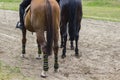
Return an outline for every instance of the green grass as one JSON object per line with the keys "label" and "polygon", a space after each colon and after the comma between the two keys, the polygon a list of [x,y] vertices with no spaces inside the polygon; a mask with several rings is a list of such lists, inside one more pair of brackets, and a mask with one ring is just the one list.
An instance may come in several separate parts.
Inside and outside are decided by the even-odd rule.
{"label": "green grass", "polygon": [[120,8],[115,7],[117,8],[107,7],[96,7],[84,6],[83,9],[83,14],[85,15],[82,15],[86,18],[99,19],[103,20],[116,21],[120,21],[120,13],[119,15],[120,11]]}
{"label": "green grass", "polygon": [[19,5],[22,0],[0,0],[0,9],[11,10],[18,10],[19,9]]}
{"label": "green grass", "polygon": [[120,0],[83,0],[83,5],[86,6],[93,6],[106,7],[119,7],[120,9]]}
{"label": "green grass", "polygon": [[22,0],[0,0],[0,9],[11,10],[18,10],[19,9],[19,5]]}
{"label": "green grass", "polygon": [[11,2],[13,3],[9,2],[0,2],[0,9],[11,10],[16,10],[16,12],[19,8],[19,3],[17,2]]}
{"label": "green grass", "polygon": [[4,63],[0,61],[0,80],[34,80],[32,78],[28,78],[21,74],[20,68],[18,67],[12,67],[6,64],[4,64]]}
{"label": "green grass", "polygon": [[[118,21],[120,22],[120,0],[82,0],[83,8],[83,17],[86,18],[100,19],[103,20]],[[19,6],[19,5],[22,0],[0,0],[0,9],[15,10],[17,10],[18,12]]]}
{"label": "green grass", "polygon": [[115,21],[119,21],[120,23],[120,13],[119,15],[120,11],[120,0],[83,0],[83,16],[86,18],[99,19],[104,20]]}

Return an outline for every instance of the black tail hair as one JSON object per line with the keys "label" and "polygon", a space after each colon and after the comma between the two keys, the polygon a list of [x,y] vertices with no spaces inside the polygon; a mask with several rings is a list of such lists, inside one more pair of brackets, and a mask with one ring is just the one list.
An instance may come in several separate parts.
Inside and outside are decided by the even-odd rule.
{"label": "black tail hair", "polygon": [[70,40],[72,40],[73,41],[75,37],[76,27],[76,18],[75,20],[76,16],[76,10],[77,6],[75,0],[71,0],[73,1],[70,1],[69,12],[70,10],[69,15],[70,19],[69,17],[70,21],[69,19],[69,30]]}
{"label": "black tail hair", "polygon": [[47,47],[46,45],[47,49],[47,54],[50,55],[52,54],[52,50],[53,38],[53,33],[54,29],[53,31],[53,25],[52,12],[52,8],[50,4],[49,0],[46,0],[46,18],[47,22],[46,20],[47,26]]}

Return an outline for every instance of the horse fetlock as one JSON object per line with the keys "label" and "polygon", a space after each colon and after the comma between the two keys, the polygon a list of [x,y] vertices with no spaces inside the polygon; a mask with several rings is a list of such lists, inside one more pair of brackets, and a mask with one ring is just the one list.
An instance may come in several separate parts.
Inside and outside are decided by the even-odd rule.
{"label": "horse fetlock", "polygon": [[22,51],[22,54],[25,54],[26,53],[24,48]]}
{"label": "horse fetlock", "polygon": [[63,43],[65,42],[61,41],[60,49],[61,48],[63,48]]}
{"label": "horse fetlock", "polygon": [[66,52],[66,47],[64,47],[63,50],[63,54],[67,53]]}
{"label": "horse fetlock", "polygon": [[63,59],[67,56],[65,54],[62,54],[61,58]]}
{"label": "horse fetlock", "polygon": [[79,49],[77,47],[75,50],[76,55],[78,53]]}
{"label": "horse fetlock", "polygon": [[71,50],[74,50],[74,46],[72,44],[71,46]]}
{"label": "horse fetlock", "polygon": [[66,48],[64,48],[62,52],[62,56],[60,57],[65,58],[66,56]]}
{"label": "horse fetlock", "polygon": [[63,43],[61,43],[60,48],[63,48]]}
{"label": "horse fetlock", "polygon": [[63,52],[64,56],[66,53],[66,49],[64,47]]}
{"label": "horse fetlock", "polygon": [[38,53],[39,54],[41,54],[41,50],[39,48]]}
{"label": "horse fetlock", "polygon": [[59,64],[57,63],[54,64],[54,68],[56,71],[59,67]]}
{"label": "horse fetlock", "polygon": [[57,72],[59,72],[59,69],[54,69],[55,74]]}
{"label": "horse fetlock", "polygon": [[25,51],[25,45],[22,45],[22,54],[23,54],[27,53]]}

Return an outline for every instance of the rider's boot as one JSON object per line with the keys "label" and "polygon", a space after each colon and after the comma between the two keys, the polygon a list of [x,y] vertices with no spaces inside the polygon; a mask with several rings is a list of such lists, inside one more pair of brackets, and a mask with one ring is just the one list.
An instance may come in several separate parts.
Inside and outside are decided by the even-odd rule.
{"label": "rider's boot", "polygon": [[16,28],[23,29],[24,27],[24,21],[23,16],[25,11],[23,7],[21,6],[20,5],[19,11],[20,21],[17,22]]}

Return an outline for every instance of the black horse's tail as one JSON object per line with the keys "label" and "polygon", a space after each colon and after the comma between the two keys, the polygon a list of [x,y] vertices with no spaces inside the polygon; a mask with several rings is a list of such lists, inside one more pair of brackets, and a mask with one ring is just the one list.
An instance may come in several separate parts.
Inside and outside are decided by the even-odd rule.
{"label": "black horse's tail", "polygon": [[46,24],[47,28],[47,47],[46,45],[47,49],[47,54],[50,55],[52,54],[52,50],[53,38],[53,30],[54,32],[53,28],[54,30],[53,26],[54,28],[53,24],[52,13],[52,8],[50,3],[49,0],[46,0],[46,20],[47,26]]}
{"label": "black horse's tail", "polygon": [[70,1],[69,2],[69,12],[70,10],[69,15],[70,18],[69,23],[69,30],[70,40],[72,40],[72,42],[75,38],[75,36],[77,28],[77,23],[76,25],[78,16],[77,12],[78,8],[77,10],[79,3],[80,5],[80,2],[76,0],[72,0]]}

